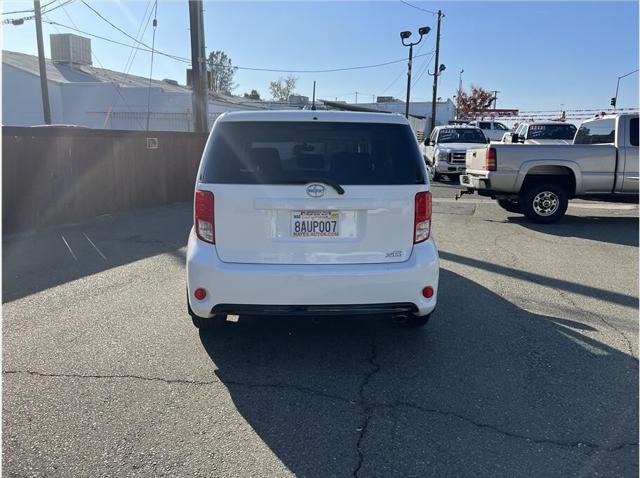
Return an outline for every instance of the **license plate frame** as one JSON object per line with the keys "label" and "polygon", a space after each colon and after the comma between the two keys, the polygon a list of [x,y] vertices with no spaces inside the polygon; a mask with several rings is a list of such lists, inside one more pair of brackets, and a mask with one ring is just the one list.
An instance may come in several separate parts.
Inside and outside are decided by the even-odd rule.
{"label": "license plate frame", "polygon": [[290,236],[297,239],[307,238],[316,239],[328,239],[340,237],[340,212],[336,210],[293,210],[290,216]]}

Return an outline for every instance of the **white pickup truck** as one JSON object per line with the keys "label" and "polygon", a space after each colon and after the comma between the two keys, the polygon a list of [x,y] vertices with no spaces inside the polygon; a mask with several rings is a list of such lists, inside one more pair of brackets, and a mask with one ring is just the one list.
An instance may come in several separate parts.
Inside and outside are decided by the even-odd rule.
{"label": "white pickup truck", "polygon": [[478,121],[472,121],[468,123],[468,125],[480,128],[486,137],[490,140],[500,142],[505,135],[515,132],[506,126],[502,123],[494,121],[486,120],[480,120]]}
{"label": "white pickup truck", "polygon": [[638,114],[600,115],[582,123],[575,136],[573,144],[565,145],[560,144],[538,145],[498,143],[469,149],[466,155],[466,174],[460,177],[460,184],[465,188],[458,195],[477,193],[497,200],[499,205],[510,212],[523,213],[531,220],[541,223],[550,223],[558,220],[565,214],[570,198],[593,198],[610,201],[637,199],[639,188],[639,123]]}
{"label": "white pickup truck", "polygon": [[468,148],[483,144],[487,144],[488,140],[479,128],[463,125],[449,125],[447,126],[436,126],[429,137],[424,141],[421,151],[431,174],[432,181],[437,181],[444,176],[448,177],[464,173],[465,169],[466,152]]}

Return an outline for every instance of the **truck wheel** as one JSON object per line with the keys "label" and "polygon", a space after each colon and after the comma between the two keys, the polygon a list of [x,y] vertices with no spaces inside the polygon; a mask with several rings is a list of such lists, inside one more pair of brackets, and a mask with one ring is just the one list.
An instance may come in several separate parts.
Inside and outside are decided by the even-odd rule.
{"label": "truck wheel", "polygon": [[437,182],[441,180],[441,175],[439,174],[434,170],[432,170],[432,182]]}
{"label": "truck wheel", "polygon": [[551,182],[549,183],[539,183],[533,185],[522,192],[520,198],[520,203],[522,210],[526,217],[535,222],[547,224],[558,221],[565,213],[568,206],[568,196],[566,191],[561,185]]}
{"label": "truck wheel", "polygon": [[500,207],[509,212],[516,213],[522,213],[522,209],[519,202],[514,200],[508,199],[498,199],[497,202]]}

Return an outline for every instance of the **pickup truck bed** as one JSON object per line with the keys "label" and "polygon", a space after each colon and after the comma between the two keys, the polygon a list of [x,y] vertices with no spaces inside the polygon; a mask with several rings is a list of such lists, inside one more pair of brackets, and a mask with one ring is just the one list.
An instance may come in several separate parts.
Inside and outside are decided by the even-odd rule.
{"label": "pickup truck bed", "polygon": [[460,184],[466,188],[460,195],[474,193],[496,199],[499,205],[510,212],[523,213],[531,220],[543,223],[555,222],[564,215],[569,199],[579,197],[590,198],[597,197],[607,201],[613,198],[628,199],[631,194],[637,198],[639,181],[638,132],[638,114],[624,114],[603,116],[583,123],[577,133],[572,145],[559,145],[494,144],[468,149],[465,160],[466,174],[460,177]]}

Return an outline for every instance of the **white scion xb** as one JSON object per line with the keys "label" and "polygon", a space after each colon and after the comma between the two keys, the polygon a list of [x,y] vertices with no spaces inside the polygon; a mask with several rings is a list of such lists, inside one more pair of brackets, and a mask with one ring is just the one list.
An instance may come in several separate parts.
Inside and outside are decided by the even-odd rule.
{"label": "white scion xb", "polygon": [[194,203],[194,224],[188,241],[187,258],[188,311],[197,327],[206,326],[215,316],[238,315],[284,315],[317,317],[331,315],[389,315],[410,326],[425,325],[436,305],[439,273],[438,253],[431,232],[432,199],[427,174],[414,134],[405,118],[395,114],[311,111],[230,112],[217,118],[204,150],[197,176]]}

